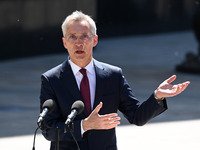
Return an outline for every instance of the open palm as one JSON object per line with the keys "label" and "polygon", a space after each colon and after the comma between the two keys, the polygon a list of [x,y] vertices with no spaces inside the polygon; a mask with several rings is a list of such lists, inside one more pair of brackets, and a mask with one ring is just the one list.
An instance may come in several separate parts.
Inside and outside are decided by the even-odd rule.
{"label": "open palm", "polygon": [[190,82],[188,81],[174,85],[170,84],[176,79],[176,75],[174,75],[172,76],[160,84],[158,88],[156,89],[155,93],[158,98],[168,97],[172,97],[177,95],[179,94],[186,89],[186,88],[189,84]]}

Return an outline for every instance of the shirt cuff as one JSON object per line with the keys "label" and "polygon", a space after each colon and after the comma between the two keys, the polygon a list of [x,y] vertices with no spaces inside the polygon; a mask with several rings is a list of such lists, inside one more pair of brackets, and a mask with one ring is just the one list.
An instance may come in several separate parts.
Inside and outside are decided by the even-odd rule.
{"label": "shirt cuff", "polygon": [[157,97],[155,93],[155,90],[154,93],[154,97],[158,102],[164,100],[164,97],[160,98]]}
{"label": "shirt cuff", "polygon": [[83,138],[83,135],[85,132],[83,128],[82,123],[83,120],[81,120],[81,125],[80,123],[81,129],[81,135]]}

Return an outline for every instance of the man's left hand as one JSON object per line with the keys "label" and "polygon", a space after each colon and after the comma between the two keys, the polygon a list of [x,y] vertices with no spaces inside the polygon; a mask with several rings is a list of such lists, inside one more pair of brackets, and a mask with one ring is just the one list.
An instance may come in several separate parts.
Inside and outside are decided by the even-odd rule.
{"label": "man's left hand", "polygon": [[177,95],[184,91],[189,84],[191,83],[188,81],[174,85],[170,84],[176,79],[176,75],[174,75],[172,76],[160,84],[158,88],[155,91],[155,96],[159,99],[161,99],[167,97],[172,97]]}

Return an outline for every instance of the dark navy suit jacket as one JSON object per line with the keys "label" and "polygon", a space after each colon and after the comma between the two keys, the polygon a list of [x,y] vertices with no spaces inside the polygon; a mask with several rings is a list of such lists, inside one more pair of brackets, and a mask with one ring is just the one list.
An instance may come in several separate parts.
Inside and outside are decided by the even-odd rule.
{"label": "dark navy suit jacket", "polygon": [[[159,105],[152,94],[145,102],[139,103],[132,91],[123,75],[122,70],[117,67],[103,63],[93,59],[95,68],[96,76],[96,88],[95,99],[93,109],[101,102],[103,102],[103,106],[98,114],[102,115],[112,113],[117,113],[118,110],[121,111],[131,124],[135,124],[140,126],[145,124],[151,119],[158,115],[167,109],[166,100],[163,101],[163,106]],[[44,129],[42,133],[46,139],[51,141],[51,150],[55,150],[55,128],[60,128],[60,145],[60,150],[73,150],[77,148],[70,133],[64,133],[64,124],[68,115],[70,114],[72,104],[77,100],[82,100],[77,84],[68,60],[67,60],[60,65],[48,71],[42,75],[41,80],[41,87],[40,104],[41,108],[45,100],[50,99],[55,100],[56,104],[55,110],[47,115],[44,121]],[[74,121],[74,134],[79,144],[81,150],[117,150],[115,129],[105,130],[92,130],[85,132],[83,136],[81,136],[81,128],[80,124],[81,120],[88,116],[85,108],[81,114],[77,115]]]}

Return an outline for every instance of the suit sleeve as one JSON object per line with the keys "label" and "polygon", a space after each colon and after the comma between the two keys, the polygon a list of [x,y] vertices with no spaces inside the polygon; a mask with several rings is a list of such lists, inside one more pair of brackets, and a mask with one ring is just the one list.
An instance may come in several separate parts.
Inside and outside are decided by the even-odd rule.
{"label": "suit sleeve", "polygon": [[[41,83],[40,102],[40,109],[42,112],[42,106],[45,100],[49,99],[53,99],[55,101],[56,105],[56,106],[53,112],[50,113],[46,116],[42,125],[42,133],[45,138],[50,141],[55,141],[56,137],[56,128],[60,129],[59,130],[59,135],[60,141],[72,140],[72,136],[71,136],[70,132],[64,133],[65,123],[66,119],[63,119],[67,117],[68,116],[63,116],[60,111],[59,105],[57,105],[57,99],[56,94],[53,89],[49,80],[45,75],[42,75],[41,78]],[[74,120],[74,128],[77,129],[73,132],[77,140],[81,140],[81,131],[80,124],[81,120]]]}
{"label": "suit sleeve", "polygon": [[157,116],[166,110],[167,108],[166,100],[164,98],[163,102],[163,106],[158,104],[153,94],[145,101],[142,103],[140,103],[134,95],[128,83],[122,73],[122,70],[120,70],[120,100],[119,109],[128,120],[131,124],[135,124],[136,125],[141,126],[147,123],[148,121]]}

